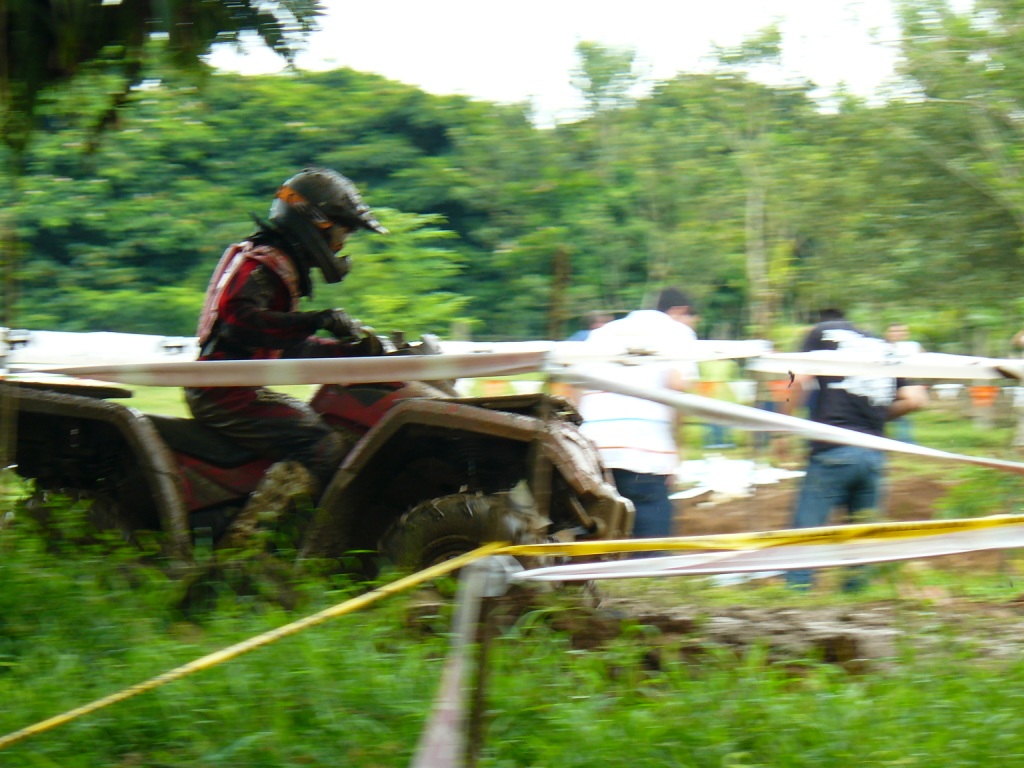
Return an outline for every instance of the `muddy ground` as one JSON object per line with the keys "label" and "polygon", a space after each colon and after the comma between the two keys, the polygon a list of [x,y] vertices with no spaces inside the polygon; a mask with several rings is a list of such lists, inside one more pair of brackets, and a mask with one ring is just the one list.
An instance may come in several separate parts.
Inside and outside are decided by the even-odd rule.
{"label": "muddy ground", "polygon": [[[789,527],[795,495],[801,481],[797,478],[773,484],[755,486],[751,495],[730,497],[714,494],[701,499],[676,502],[676,523],[678,535],[693,535],[779,529]],[[925,520],[932,519],[935,502],[947,493],[948,487],[938,480],[926,476],[897,475],[889,474],[886,518],[893,520]],[[842,522],[835,518],[834,523]]]}
{"label": "muddy ground", "polygon": [[[819,571],[819,582],[809,596],[795,596],[785,591],[778,576],[737,588],[743,590],[778,585],[779,606],[771,605],[771,591],[763,593],[755,600],[732,605],[685,597],[711,584],[697,576],[682,591],[668,579],[609,581],[596,585],[600,609],[556,620],[580,648],[597,646],[618,635],[624,622],[636,622],[658,629],[649,636],[648,662],[657,667],[667,654],[698,655],[713,647],[743,650],[756,644],[766,647],[769,656],[779,660],[814,657],[856,669],[885,666],[910,644],[918,653],[941,648],[944,653],[960,651],[991,660],[1017,658],[1024,649],[1024,583],[1019,597],[995,601],[967,597],[955,585],[955,573],[992,573],[1012,585],[1021,572],[1012,553],[984,552],[902,563],[876,575],[890,587],[884,600],[854,599],[841,595],[837,587],[839,569]],[[756,487],[752,496],[734,498],[712,497],[676,503],[677,535],[692,535],[788,528],[799,478]],[[887,520],[927,520],[933,518],[935,502],[948,491],[937,479],[908,475],[891,477]],[[934,587],[935,579],[924,578],[926,570],[938,568],[954,575],[952,587]]]}

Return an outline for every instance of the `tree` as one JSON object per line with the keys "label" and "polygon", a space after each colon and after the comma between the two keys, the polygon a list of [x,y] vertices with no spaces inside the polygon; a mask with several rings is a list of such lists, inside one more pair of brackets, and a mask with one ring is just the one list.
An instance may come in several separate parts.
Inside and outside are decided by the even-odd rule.
{"label": "tree", "polygon": [[575,47],[579,62],[575,70],[572,83],[580,92],[587,107],[589,119],[579,125],[576,137],[579,142],[578,149],[584,151],[594,182],[591,192],[580,207],[581,219],[587,225],[580,234],[586,241],[586,246],[601,262],[600,294],[603,306],[619,306],[624,299],[621,289],[635,261],[643,259],[646,249],[632,247],[622,238],[621,225],[632,206],[632,190],[623,185],[619,173],[622,166],[623,136],[622,125],[632,104],[631,92],[638,83],[634,50],[610,48],[593,42],[582,41]]}
{"label": "tree", "polygon": [[904,32],[902,73],[916,86],[916,96],[929,107],[918,113],[932,120],[942,113],[943,140],[950,138],[949,129],[954,123],[967,130],[952,142],[940,141],[934,133],[922,135],[931,140],[925,145],[935,160],[960,181],[975,187],[1011,214],[1024,233],[1024,82],[1024,55],[1020,52],[1024,36],[1024,4],[1018,0],[979,0],[965,13],[954,12],[945,0],[907,0],[900,6]]}
{"label": "tree", "polygon": [[597,116],[608,111],[627,107],[631,102],[630,93],[637,84],[638,78],[634,70],[635,52],[631,49],[615,49],[590,41],[582,41],[575,46],[578,62],[572,73],[572,85],[580,91],[590,116]]}
{"label": "tree", "polygon": [[194,67],[216,42],[238,42],[245,33],[253,33],[290,61],[303,37],[311,31],[321,10],[319,0],[234,0],[230,2],[208,2],[204,0],[115,0],[101,3],[94,0],[8,0],[0,6],[0,106],[3,110],[0,138],[17,156],[24,150],[31,133],[39,97],[48,89],[65,82],[93,65],[120,74],[123,84],[97,122],[97,130],[111,122],[131,87],[139,84],[152,39],[164,37],[171,62],[181,67]]}
{"label": "tree", "polygon": [[[754,335],[768,338],[777,303],[777,296],[768,277],[772,246],[769,240],[768,210],[773,164],[773,151],[786,114],[785,95],[774,89],[753,86],[744,89],[744,107],[739,109],[733,104],[729,114],[723,114],[721,119],[725,138],[731,148],[734,161],[745,182],[745,218],[747,296],[750,310],[749,323]],[[778,63],[781,53],[781,35],[777,26],[770,26],[734,49],[719,49],[718,54],[719,66],[734,75],[751,66]]]}
{"label": "tree", "polygon": [[[917,154],[921,175],[898,180],[905,185],[914,178],[931,180],[916,191],[915,232],[928,251],[917,272],[916,291],[926,284],[956,286],[958,297],[965,297],[958,314],[966,336],[994,328],[993,322],[970,308],[973,303],[982,309],[981,297],[1005,307],[1018,300],[1017,276],[1024,263],[1024,91],[1021,76],[1024,72],[1024,4],[1018,0],[979,0],[960,11],[944,0],[906,0],[898,6],[903,29],[900,72],[905,77],[905,95],[894,134]],[[1018,318],[1006,317],[1003,322],[1013,323]],[[997,330],[1008,336],[1012,329]]]}
{"label": "tree", "polygon": [[[375,209],[396,208],[396,201],[431,207],[463,198],[457,187],[462,175],[444,169],[455,164],[423,151],[444,152],[448,146],[428,138],[439,121],[461,112],[460,122],[470,125],[476,110],[459,100],[431,96],[373,75],[350,72],[256,76],[215,74],[199,89],[188,79],[169,69],[155,71],[160,81],[132,93],[131,105],[85,166],[78,161],[86,130],[71,116],[75,102],[88,98],[79,80],[40,106],[41,130],[29,148],[17,223],[26,254],[19,264],[19,323],[35,327],[191,334],[210,272],[225,247],[254,231],[251,215],[266,217],[275,187],[303,165],[324,164],[349,172]],[[438,217],[410,220],[411,213],[386,212],[391,238],[353,238],[356,268],[337,294],[326,288],[327,297],[383,328],[440,332],[462,316],[463,298],[452,293],[461,261],[472,263],[465,240],[455,253],[453,234],[437,228]],[[341,108],[334,97],[341,88],[348,94]]]}
{"label": "tree", "polygon": [[[291,60],[301,39],[311,31],[321,7],[318,0],[233,0],[227,3],[202,0],[37,0],[8,0],[0,4],[0,142],[5,150],[2,166],[8,181],[0,201],[5,213],[0,218],[0,275],[4,299],[0,325],[11,325],[15,294],[14,274],[19,249],[11,221],[18,198],[18,180],[22,173],[25,153],[35,126],[39,102],[46,92],[87,70],[112,75],[119,83],[96,115],[87,148],[95,149],[95,137],[113,122],[134,86],[142,81],[145,62],[160,50],[178,67],[197,68],[200,58],[216,42],[238,42],[243,34],[254,33],[271,48]],[[160,46],[156,37],[167,41]]]}

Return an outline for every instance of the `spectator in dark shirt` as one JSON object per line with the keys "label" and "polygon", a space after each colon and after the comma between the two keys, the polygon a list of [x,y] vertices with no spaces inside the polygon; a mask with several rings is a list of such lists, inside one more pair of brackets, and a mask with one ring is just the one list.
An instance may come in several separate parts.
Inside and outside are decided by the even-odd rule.
{"label": "spectator in dark shirt", "polygon": [[[850,521],[866,509],[880,512],[883,504],[882,484],[885,453],[876,450],[811,440],[806,473],[797,499],[792,528],[825,526],[834,507],[844,508]],[[835,377],[799,375],[794,380],[794,400],[800,392],[814,395],[809,398],[809,417],[815,421],[873,435],[883,436],[886,422],[923,407],[928,400],[925,388],[902,379],[887,378],[871,374],[862,376]],[[820,322],[809,331],[802,350],[850,349],[887,343],[860,330],[841,316]],[[813,582],[812,571],[799,570],[787,572],[787,583],[796,588],[807,589]],[[847,579],[844,589],[855,589],[864,585],[860,575]]]}

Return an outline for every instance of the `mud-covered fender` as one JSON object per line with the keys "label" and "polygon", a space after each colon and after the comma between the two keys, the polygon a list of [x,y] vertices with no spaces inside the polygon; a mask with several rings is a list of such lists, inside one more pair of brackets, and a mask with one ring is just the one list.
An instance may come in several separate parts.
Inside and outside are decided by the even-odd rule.
{"label": "mud-covered fender", "polygon": [[[302,554],[309,557],[335,557],[354,549],[374,549],[381,533],[404,512],[422,501],[467,490],[493,493],[508,489],[523,479],[532,480],[531,469],[538,455],[581,501],[583,515],[580,523],[596,517],[601,536],[626,535],[632,526],[632,506],[606,481],[595,449],[573,424],[456,401],[422,398],[398,402],[351,451],[321,498],[320,507],[307,534]],[[492,487],[466,488],[463,478],[425,478],[422,489],[405,487],[401,473],[403,463],[413,461],[429,464],[431,448],[442,454],[461,442],[486,446],[486,456],[479,456],[481,464],[490,462]]]}
{"label": "mud-covered fender", "polygon": [[13,382],[0,382],[0,396],[17,414],[15,444],[15,459],[18,474],[31,479],[36,479],[47,460],[43,454],[57,450],[54,440],[75,439],[74,430],[83,430],[90,422],[110,426],[135,460],[149,489],[165,534],[168,557],[183,561],[191,561],[191,544],[183,493],[174,457],[146,415],[134,408],[94,397],[19,385]]}

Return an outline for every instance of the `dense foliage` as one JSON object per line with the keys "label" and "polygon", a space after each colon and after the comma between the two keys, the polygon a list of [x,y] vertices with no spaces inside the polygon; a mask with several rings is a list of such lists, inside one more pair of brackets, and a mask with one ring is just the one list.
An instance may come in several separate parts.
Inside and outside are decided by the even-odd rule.
{"label": "dense foliage", "polygon": [[1024,311],[1016,285],[1024,223],[1024,177],[1019,149],[1022,51],[1015,41],[1024,4],[1007,0],[979,0],[969,13],[955,13],[941,0],[908,0],[901,5],[905,32],[900,82],[884,103],[867,103],[840,92],[823,103],[811,84],[764,85],[745,73],[778,62],[779,35],[772,28],[734,50],[723,50],[712,74],[680,74],[639,99],[629,96],[637,79],[631,54],[583,43],[575,80],[590,110],[584,120],[547,129],[533,127],[527,105],[503,106],[432,94],[350,70],[255,77],[213,74],[196,80],[155,57],[94,152],[83,152],[111,86],[109,72],[89,70],[39,103],[42,126],[26,157],[20,197],[10,205],[22,238],[15,323],[26,327],[190,333],[207,276],[223,247],[251,231],[250,212],[264,215],[275,185],[306,163],[331,165],[351,176],[398,234],[387,240],[361,234],[351,245],[356,267],[350,281],[314,300],[341,304],[374,326],[450,334],[453,323],[489,338],[561,337],[574,329],[585,310],[635,308],[664,283],[681,283],[699,297],[705,336],[778,334],[780,324],[805,322],[820,307],[842,305],[873,328],[900,318],[929,348],[1002,354]]}
{"label": "dense foliage", "polygon": [[199,0],[10,0],[0,6],[0,143],[20,154],[33,134],[37,101],[47,88],[62,84],[83,71],[103,71],[121,84],[109,93],[106,108],[93,116],[95,129],[114,119],[130,87],[138,82],[148,58],[146,49],[154,37],[168,41],[165,49],[179,68],[191,69],[215,42],[238,42],[245,33],[255,34],[269,47],[290,60],[303,37],[311,31],[320,12],[318,0],[228,0],[222,3]]}

